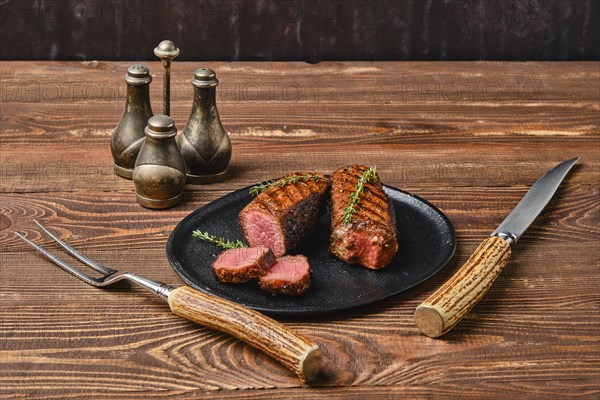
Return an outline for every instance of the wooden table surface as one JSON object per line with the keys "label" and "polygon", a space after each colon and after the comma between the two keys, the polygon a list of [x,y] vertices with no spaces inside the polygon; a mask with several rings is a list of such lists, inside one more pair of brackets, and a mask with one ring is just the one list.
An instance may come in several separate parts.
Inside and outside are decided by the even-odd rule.
{"label": "wooden table surface", "polygon": [[[191,108],[193,71],[200,67],[213,67],[220,81],[217,98],[222,121],[232,138],[234,151],[228,179],[215,185],[186,187],[183,203],[168,211],[150,211],[136,205],[133,182],[113,176],[109,140],[124,107],[126,62],[1,62],[0,365],[0,394],[7,398],[215,398],[312,398],[329,396],[348,399],[387,398],[600,398],[600,63],[495,63],[469,62],[317,63],[174,63],[172,70],[172,114],[181,130]],[[236,189],[297,170],[330,171],[350,163],[375,164],[384,182],[424,197],[446,213],[455,226],[459,242],[454,258],[441,272],[419,286],[388,299],[342,313],[317,317],[279,319],[320,344],[324,352],[324,369],[314,385],[303,385],[291,372],[249,346],[226,335],[192,324],[171,314],[165,303],[138,287],[123,285],[105,291],[89,287],[43,259],[15,237],[16,230],[49,245],[31,222],[36,217],[71,244],[98,261],[176,285],[182,283],[165,258],[165,241],[178,222],[193,210]],[[511,210],[533,182],[554,164],[576,156],[582,157],[550,203],[516,246],[512,260],[483,300],[452,332],[438,340],[419,335],[413,321],[414,308],[450,277]],[[151,62],[153,112],[161,113],[162,74],[159,63]]]}

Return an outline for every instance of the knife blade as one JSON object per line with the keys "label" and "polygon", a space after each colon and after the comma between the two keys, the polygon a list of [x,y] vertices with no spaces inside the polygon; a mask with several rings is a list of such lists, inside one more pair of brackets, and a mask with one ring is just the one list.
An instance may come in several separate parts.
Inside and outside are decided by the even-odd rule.
{"label": "knife blade", "polygon": [[435,338],[443,335],[453,328],[483,297],[497,277],[506,265],[511,255],[511,248],[523,234],[548,203],[569,171],[580,158],[576,157],[561,163],[549,170],[533,185],[507,217],[490,236],[482,242],[464,265],[443,285],[434,293],[416,308],[414,318],[420,332],[430,337]]}

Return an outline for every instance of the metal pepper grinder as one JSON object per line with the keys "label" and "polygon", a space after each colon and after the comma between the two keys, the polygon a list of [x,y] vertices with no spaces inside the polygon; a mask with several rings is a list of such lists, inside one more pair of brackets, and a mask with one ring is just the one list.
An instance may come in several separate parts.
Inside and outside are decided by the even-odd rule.
{"label": "metal pepper grinder", "polygon": [[231,156],[231,140],[221,124],[216,104],[216,87],[218,83],[215,72],[210,69],[202,68],[196,70],[192,82],[195,88],[192,110],[187,123],[182,133],[178,136],[177,141],[187,167],[187,182],[193,184],[205,184],[220,181],[225,177]]}
{"label": "metal pepper grinder", "polygon": [[171,207],[179,203],[186,181],[186,170],[184,161],[175,140],[177,132],[173,119],[165,115],[151,117],[145,130],[146,138],[138,155],[133,172],[133,179],[136,190],[137,203],[145,207],[155,209],[162,209]]}
{"label": "metal pepper grinder", "polygon": [[149,90],[149,86],[152,80],[148,68],[142,65],[133,65],[128,69],[125,79],[127,86],[127,93],[125,109],[118,125],[112,133],[110,146],[112,155],[114,160],[114,170],[117,175],[128,179],[132,179],[132,173],[135,163],[137,157],[145,138],[144,131],[148,121],[153,115],[150,102]]}

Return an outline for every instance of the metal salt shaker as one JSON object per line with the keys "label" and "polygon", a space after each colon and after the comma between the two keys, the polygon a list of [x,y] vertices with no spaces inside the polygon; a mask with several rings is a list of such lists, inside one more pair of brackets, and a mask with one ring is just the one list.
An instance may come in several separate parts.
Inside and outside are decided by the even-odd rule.
{"label": "metal salt shaker", "polygon": [[205,184],[220,181],[225,177],[231,156],[231,142],[229,137],[222,125],[219,116],[216,103],[216,87],[218,83],[215,72],[210,69],[202,68],[196,70],[192,82],[194,86],[194,97],[191,113],[183,132],[178,136],[177,141],[187,167],[187,182],[193,184]]}
{"label": "metal salt shaker", "polygon": [[114,170],[117,175],[128,179],[132,179],[132,173],[135,163],[137,157],[145,138],[144,131],[148,121],[153,115],[150,102],[149,89],[149,85],[152,80],[148,68],[142,65],[133,65],[128,69],[125,80],[127,84],[127,95],[125,108],[119,124],[115,129],[112,134],[110,146],[114,162]]}
{"label": "metal salt shaker", "polygon": [[177,132],[173,119],[165,115],[151,117],[145,130],[146,138],[138,155],[133,172],[133,179],[136,190],[137,203],[145,207],[155,209],[169,208],[179,203],[186,181],[186,168],[183,158],[175,140]]}

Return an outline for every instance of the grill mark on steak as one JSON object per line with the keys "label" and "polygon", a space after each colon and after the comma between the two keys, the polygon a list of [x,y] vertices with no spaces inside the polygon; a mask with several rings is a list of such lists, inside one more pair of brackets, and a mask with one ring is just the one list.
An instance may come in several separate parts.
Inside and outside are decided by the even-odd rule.
{"label": "grill mark on steak", "polygon": [[[301,175],[319,175],[319,181],[315,182],[312,178],[307,181],[300,181],[296,183],[291,183],[280,187],[272,186],[260,194],[240,212],[239,216],[241,228],[245,238],[253,246],[263,245],[271,248],[278,257],[294,250],[311,230],[323,210],[325,203],[325,195],[329,188],[329,180],[322,174],[297,172],[286,177],[291,177]],[[269,227],[268,232],[260,227]],[[282,243],[282,246],[277,246],[273,243]]]}
{"label": "grill mark on steak", "polygon": [[268,192],[263,192],[266,193],[263,197],[264,198],[257,197],[257,202],[265,206],[265,207],[269,212],[274,213],[280,212],[284,206],[284,205],[279,202],[278,201],[276,195]]}
{"label": "grill mark on steak", "polygon": [[[381,188],[379,182],[379,187],[370,183],[365,183],[366,190],[361,196],[360,203],[356,206],[357,211],[364,210],[373,214],[368,216],[372,219],[383,222],[387,222],[386,218],[388,205],[387,197]],[[348,197],[355,189],[356,183],[364,171],[366,171],[366,167],[361,167],[364,169],[356,169],[357,166],[342,168],[348,171],[348,174],[340,178],[341,185],[336,185],[333,192],[332,197],[338,193],[342,196],[339,202],[343,204],[344,210],[347,206],[349,201]],[[360,219],[362,213],[358,212],[354,217]]]}
{"label": "grill mark on steak", "polygon": [[386,204],[382,205],[366,201],[361,201],[361,205],[358,207],[356,215],[361,215],[372,221],[382,223],[386,223],[386,219],[385,219],[380,216],[386,212]]}
{"label": "grill mark on steak", "polygon": [[312,192],[316,188],[303,182],[296,185],[287,185],[285,188],[284,186],[286,195],[293,201],[296,201],[310,194],[311,190]]}
{"label": "grill mark on steak", "polygon": [[332,176],[332,194],[331,198],[332,218],[332,233],[330,245],[330,251],[339,258],[352,264],[358,264],[368,268],[377,269],[385,267],[395,255],[398,247],[395,229],[395,221],[392,209],[378,176],[375,182],[365,183],[365,191],[360,196],[360,200],[355,209],[351,222],[347,225],[343,223],[343,217],[349,202],[349,198],[362,174],[369,169],[365,166],[355,166],[339,168]]}

